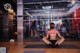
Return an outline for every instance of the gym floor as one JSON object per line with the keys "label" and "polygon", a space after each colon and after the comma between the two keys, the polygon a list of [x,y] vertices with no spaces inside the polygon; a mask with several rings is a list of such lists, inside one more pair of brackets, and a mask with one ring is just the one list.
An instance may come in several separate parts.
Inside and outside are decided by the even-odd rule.
{"label": "gym floor", "polygon": [[38,45],[42,44],[46,44],[43,42],[25,42],[25,40],[22,44],[22,42],[16,42],[12,43],[8,42],[0,42],[0,47],[4,47],[8,48],[8,53],[24,53],[24,51],[32,51],[33,50],[38,51],[42,50],[46,52],[44,53],[80,53],[80,41],[75,40],[77,41],[72,40],[74,41],[67,40],[66,42],[65,40],[63,44],[70,45],[74,45],[78,47],[79,47],[79,49],[75,48],[74,49],[72,48],[67,48],[69,49],[65,48],[23,48],[26,46],[31,44],[32,45],[40,44]]}

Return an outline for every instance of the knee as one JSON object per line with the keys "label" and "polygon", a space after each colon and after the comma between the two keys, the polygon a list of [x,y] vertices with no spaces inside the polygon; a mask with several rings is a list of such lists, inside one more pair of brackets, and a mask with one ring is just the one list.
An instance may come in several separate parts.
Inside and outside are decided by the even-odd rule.
{"label": "knee", "polygon": [[63,41],[66,39],[62,38],[62,42]]}
{"label": "knee", "polygon": [[45,37],[43,37],[42,39],[44,42],[45,38]]}
{"label": "knee", "polygon": [[63,38],[63,42],[65,39],[66,38]]}
{"label": "knee", "polygon": [[46,39],[46,37],[43,37],[42,40],[45,41]]}

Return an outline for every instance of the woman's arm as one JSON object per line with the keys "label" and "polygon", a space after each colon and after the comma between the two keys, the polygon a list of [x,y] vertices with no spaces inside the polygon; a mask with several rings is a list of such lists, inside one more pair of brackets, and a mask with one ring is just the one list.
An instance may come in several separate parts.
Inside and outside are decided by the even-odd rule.
{"label": "woman's arm", "polygon": [[61,35],[57,30],[58,37],[62,39],[64,39],[63,35],[62,37]]}
{"label": "woman's arm", "polygon": [[48,40],[49,34],[48,32],[46,37],[43,37],[43,41],[47,44],[53,44]]}
{"label": "woman's arm", "polygon": [[48,39],[49,35],[49,34],[48,32],[45,38]]}
{"label": "woman's arm", "polygon": [[64,40],[64,37],[60,35],[60,34],[57,30],[58,37],[61,39],[59,40],[54,44],[56,44],[60,45]]}

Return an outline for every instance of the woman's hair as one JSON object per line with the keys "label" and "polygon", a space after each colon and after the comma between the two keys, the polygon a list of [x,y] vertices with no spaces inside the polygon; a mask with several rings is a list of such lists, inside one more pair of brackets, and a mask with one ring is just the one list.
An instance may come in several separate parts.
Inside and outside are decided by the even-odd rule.
{"label": "woman's hair", "polygon": [[54,29],[54,23],[50,23],[50,29]]}

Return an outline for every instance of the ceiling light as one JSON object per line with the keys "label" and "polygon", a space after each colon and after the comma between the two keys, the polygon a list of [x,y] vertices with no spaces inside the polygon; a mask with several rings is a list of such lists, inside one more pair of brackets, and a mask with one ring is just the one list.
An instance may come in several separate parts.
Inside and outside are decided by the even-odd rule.
{"label": "ceiling light", "polygon": [[43,9],[51,9],[51,6],[42,6]]}
{"label": "ceiling light", "polygon": [[72,0],[71,3],[74,4],[76,3],[76,0]]}
{"label": "ceiling light", "polygon": [[27,15],[32,17],[30,13],[26,12],[25,12]]}

